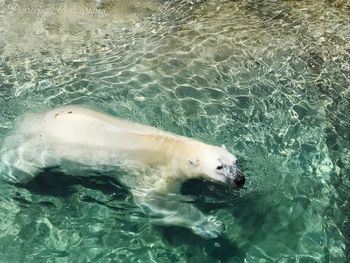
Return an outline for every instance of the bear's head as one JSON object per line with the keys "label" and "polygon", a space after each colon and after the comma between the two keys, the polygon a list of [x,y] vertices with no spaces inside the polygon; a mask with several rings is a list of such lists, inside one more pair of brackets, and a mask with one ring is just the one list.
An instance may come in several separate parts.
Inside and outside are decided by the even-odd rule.
{"label": "bear's head", "polygon": [[245,182],[245,177],[239,167],[237,163],[237,159],[234,155],[227,151],[225,147],[210,146],[206,145],[206,147],[201,148],[194,157],[187,160],[189,164],[194,169],[192,174],[196,177],[201,177],[204,179],[209,180],[215,182],[220,182],[228,185],[234,188],[239,188],[243,186]]}

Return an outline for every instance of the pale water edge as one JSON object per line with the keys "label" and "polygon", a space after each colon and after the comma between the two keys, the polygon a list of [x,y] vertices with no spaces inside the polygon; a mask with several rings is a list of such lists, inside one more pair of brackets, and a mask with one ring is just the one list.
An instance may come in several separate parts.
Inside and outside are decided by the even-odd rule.
{"label": "pale water edge", "polygon": [[247,183],[244,190],[237,192],[200,182],[191,182],[184,187],[183,193],[194,196],[196,204],[208,214],[215,215],[226,224],[226,234],[222,238],[206,241],[183,229],[154,227],[133,203],[130,195],[108,177],[85,179],[50,173],[25,188],[2,182],[0,186],[0,262],[301,262],[350,262],[350,256],[350,87],[350,5],[347,0],[267,1],[222,0],[212,1],[113,0],[101,1],[36,1],[20,0],[15,2],[0,0],[0,137],[4,137],[14,125],[14,120],[23,113],[66,104],[83,104],[97,107],[111,114],[218,145],[223,144],[243,160]]}

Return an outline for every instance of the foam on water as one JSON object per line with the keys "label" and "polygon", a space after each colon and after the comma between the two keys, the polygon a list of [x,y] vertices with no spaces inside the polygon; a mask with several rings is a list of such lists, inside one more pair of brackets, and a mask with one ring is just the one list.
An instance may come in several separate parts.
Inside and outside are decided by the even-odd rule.
{"label": "foam on water", "polygon": [[[85,261],[104,262],[111,260],[117,262],[218,262],[305,262],[344,262],[349,259],[350,211],[349,195],[350,119],[350,40],[349,3],[345,1],[205,1],[88,1],[60,2],[58,6],[48,1],[0,1],[0,134],[2,139],[13,126],[16,118],[23,113],[66,104],[85,104],[94,106],[120,117],[155,126],[178,134],[196,138],[211,144],[224,145],[242,160],[247,179],[246,188],[239,194],[198,183],[196,198],[196,204],[210,214],[215,215],[227,225],[226,237],[206,242],[181,229],[152,227],[127,194],[119,195],[118,188],[105,191],[111,181],[88,184],[58,176],[56,181],[41,182],[29,189],[2,183],[0,187],[0,252],[5,262],[46,262],[50,261],[69,262]],[[44,188],[49,191],[32,191]]]}

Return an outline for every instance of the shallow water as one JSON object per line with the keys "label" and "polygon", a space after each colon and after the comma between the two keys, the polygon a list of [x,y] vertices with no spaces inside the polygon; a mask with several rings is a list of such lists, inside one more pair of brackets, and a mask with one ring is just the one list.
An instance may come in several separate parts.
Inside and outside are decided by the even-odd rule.
{"label": "shallow water", "polygon": [[93,106],[120,117],[147,124],[217,145],[223,144],[242,160],[247,179],[246,188],[238,193],[200,182],[191,182],[183,187],[183,193],[193,197],[197,206],[225,222],[226,230],[224,237],[212,240],[203,240],[182,229],[151,226],[148,220],[133,203],[131,196],[109,178],[82,180],[59,174],[48,174],[31,185],[22,187],[2,182],[0,186],[0,262],[302,262],[347,262],[350,258],[349,244],[350,240],[350,105],[350,5],[346,0],[322,1],[230,1],[226,0],[212,1],[103,1],[99,3],[86,1],[60,2],[22,0],[15,2],[0,0],[0,138],[10,132],[16,118],[23,113],[66,104],[84,104]]}

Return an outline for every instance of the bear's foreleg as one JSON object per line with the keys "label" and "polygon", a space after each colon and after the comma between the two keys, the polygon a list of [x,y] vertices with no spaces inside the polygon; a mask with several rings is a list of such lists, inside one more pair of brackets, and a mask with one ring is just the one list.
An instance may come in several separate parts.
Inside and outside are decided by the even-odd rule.
{"label": "bear's foreleg", "polygon": [[185,227],[186,228],[206,239],[218,237],[224,230],[224,225],[212,216],[206,216],[198,209],[192,205],[181,200],[179,200],[180,198],[174,194],[170,194],[154,192],[140,193],[134,193],[135,202],[140,206],[145,213],[150,215],[152,223],[160,225],[169,225]]}

